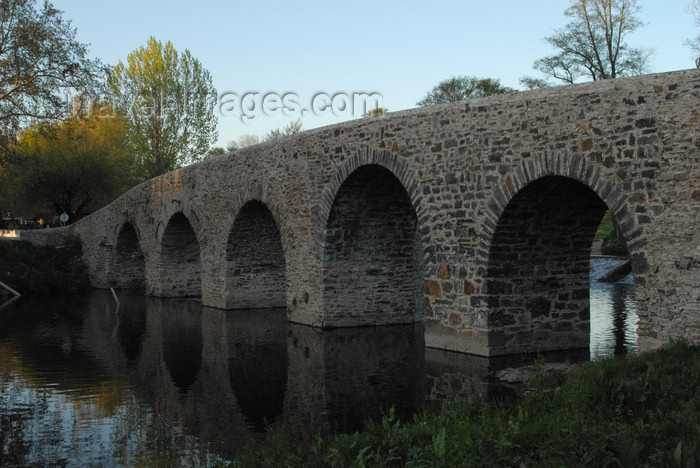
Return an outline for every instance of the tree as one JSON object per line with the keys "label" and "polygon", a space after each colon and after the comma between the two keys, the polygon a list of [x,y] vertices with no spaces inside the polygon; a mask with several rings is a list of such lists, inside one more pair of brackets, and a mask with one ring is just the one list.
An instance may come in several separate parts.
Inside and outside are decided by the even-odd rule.
{"label": "tree", "polygon": [[[696,55],[695,62],[696,67],[700,69],[700,32],[694,39],[690,39],[685,42],[693,51]],[[690,12],[694,17],[696,26],[700,26],[700,0],[694,0],[688,7]]]}
{"label": "tree", "polygon": [[239,137],[235,142],[230,142],[227,148],[231,151],[244,148],[251,146],[258,145],[261,141],[259,135],[249,134],[244,134]]}
{"label": "tree", "polygon": [[519,79],[520,84],[526,89],[528,90],[541,89],[551,87],[551,84],[547,80],[528,76],[524,76]]}
{"label": "tree", "polygon": [[68,112],[67,95],[71,93],[91,93],[96,86],[100,67],[99,62],[87,59],[87,46],[75,40],[76,30],[61,16],[62,12],[56,9],[47,0],[39,11],[35,9],[34,0],[0,0],[0,133],[12,136],[31,121],[46,121],[65,116]]}
{"label": "tree", "polygon": [[377,107],[374,109],[372,109],[363,115],[363,117],[369,117],[380,116],[385,114],[388,113],[388,108],[384,107]]}
{"label": "tree", "polygon": [[210,157],[222,155],[227,153],[227,151],[225,148],[216,146],[218,147],[214,147],[210,148],[205,157],[208,158]]}
{"label": "tree", "polygon": [[7,180],[6,193],[13,210],[31,214],[52,208],[56,214],[67,213],[72,221],[79,219],[89,205],[100,205],[110,201],[129,187],[129,161],[125,146],[127,127],[121,119],[103,118],[94,115],[87,118],[74,117],[54,123],[40,123],[30,126],[20,133],[7,168]]}
{"label": "tree", "polygon": [[210,74],[187,49],[180,55],[169,40],[165,45],[151,37],[146,44],[128,55],[126,65],[120,61],[111,72],[108,82],[113,105],[118,115],[126,117],[130,124],[127,137],[135,159],[137,172],[143,181],[204,158],[211,144],[215,143],[217,136],[216,126],[217,118],[213,111],[216,95]]}
{"label": "tree", "polygon": [[510,88],[502,86],[499,80],[488,78],[480,78],[469,76],[456,76],[441,82],[437,85],[421,100],[417,102],[417,106],[428,106],[443,103],[463,100],[467,99],[514,92],[514,90]]}
{"label": "tree", "polygon": [[291,121],[282,129],[278,128],[271,130],[265,137],[264,141],[269,141],[278,139],[298,133],[302,130],[302,125],[301,118],[296,119],[298,120]]}
{"label": "tree", "polygon": [[643,25],[637,17],[639,10],[635,0],[571,0],[571,5],[564,14],[572,20],[562,29],[556,30],[555,34],[545,39],[560,53],[535,61],[534,68],[556,79],[572,84],[580,77],[588,77],[594,81],[613,78],[636,75],[644,73],[649,54],[641,49],[629,47],[625,42],[626,36]]}

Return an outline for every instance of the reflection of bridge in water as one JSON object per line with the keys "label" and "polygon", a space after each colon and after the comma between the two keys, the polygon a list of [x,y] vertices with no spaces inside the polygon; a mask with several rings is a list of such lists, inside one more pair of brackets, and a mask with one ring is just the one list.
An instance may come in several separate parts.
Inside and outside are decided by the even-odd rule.
{"label": "reflection of bridge in water", "polygon": [[83,338],[94,356],[129,383],[136,395],[150,404],[157,411],[203,441],[208,441],[224,456],[232,456],[249,437],[261,437],[267,423],[273,423],[302,439],[335,431],[358,430],[367,419],[375,418],[394,405],[401,420],[408,420],[420,408],[440,409],[447,396],[485,395],[489,392],[487,383],[480,381],[494,365],[486,359],[424,349],[422,325],[322,330],[287,323],[284,308],[226,312],[204,307],[195,301],[147,298],[121,291],[119,312],[109,293],[96,292],[91,296],[83,327]]}

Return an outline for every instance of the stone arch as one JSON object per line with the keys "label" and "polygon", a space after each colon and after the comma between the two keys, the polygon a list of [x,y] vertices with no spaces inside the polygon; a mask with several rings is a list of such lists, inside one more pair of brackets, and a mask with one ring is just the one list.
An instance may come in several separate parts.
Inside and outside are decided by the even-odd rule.
{"label": "stone arch", "polygon": [[590,252],[596,230],[606,210],[610,209],[616,217],[631,248],[640,241],[641,229],[635,229],[619,187],[603,176],[598,168],[587,164],[583,158],[540,157],[520,167],[504,179],[504,183],[495,189],[489,208],[492,217],[485,225],[489,242],[485,257],[486,273],[483,289],[487,306],[485,324],[487,328],[490,353],[494,355],[588,347],[590,338],[589,279]]}
{"label": "stone arch", "polygon": [[280,232],[275,217],[266,204],[258,200],[250,200],[243,204],[236,215],[229,232],[226,248],[226,267],[225,271],[226,285],[226,309],[281,307],[286,306],[286,260]]}
{"label": "stone arch", "polygon": [[145,288],[146,284],[146,270],[144,254],[140,243],[139,236],[134,224],[129,221],[125,221],[121,226],[116,237],[114,259],[113,276],[113,280],[116,287],[127,288]]}
{"label": "stone arch", "polygon": [[[599,166],[588,163],[585,157],[581,155],[559,154],[553,155],[544,153],[534,155],[510,173],[494,188],[486,210],[486,221],[483,226],[485,238],[491,239],[499,219],[511,199],[522,189],[529,184],[545,176],[559,176],[572,179],[586,186],[596,194],[605,204],[615,217],[624,235],[631,253],[635,246],[644,242],[642,237],[643,231],[635,222],[634,217],[627,207],[627,200],[620,184],[616,183],[609,174],[604,174]],[[643,269],[638,269],[641,274]]]}
{"label": "stone arch", "polygon": [[188,218],[181,212],[176,212],[169,220],[162,233],[160,248],[159,267],[159,289],[161,297],[201,297],[201,271],[200,246],[194,230]]}
{"label": "stone arch", "polygon": [[402,171],[396,158],[382,157],[383,162],[393,161],[393,164],[365,163],[346,174],[351,165],[344,166],[336,177],[345,176],[341,183],[334,182],[331,186],[338,186],[328,210],[322,243],[324,315],[324,326],[350,326],[414,322],[423,319],[425,304],[422,282],[424,268],[423,251],[419,230],[419,219],[413,201],[401,180],[387,165],[398,167],[400,176],[411,181],[406,171]]}
{"label": "stone arch", "polygon": [[383,167],[391,172],[398,180],[407,192],[417,216],[421,221],[423,214],[423,207],[421,203],[421,193],[418,180],[410,166],[403,161],[394,153],[384,150],[372,150],[365,148],[360,150],[352,157],[343,162],[332,177],[321,198],[320,221],[320,226],[325,227],[338,191],[347,178],[356,170],[363,165],[375,165]]}

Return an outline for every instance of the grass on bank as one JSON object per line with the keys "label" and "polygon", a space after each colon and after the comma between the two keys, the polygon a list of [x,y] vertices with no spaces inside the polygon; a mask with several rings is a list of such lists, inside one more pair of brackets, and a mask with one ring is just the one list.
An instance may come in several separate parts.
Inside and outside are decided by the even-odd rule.
{"label": "grass on bank", "polygon": [[700,347],[672,342],[669,347],[636,357],[614,358],[588,364],[568,375],[542,376],[536,384],[537,392],[526,395],[516,406],[491,405],[475,400],[453,403],[440,415],[420,414],[409,422],[397,420],[391,412],[379,423],[369,423],[363,432],[329,437],[304,448],[294,447],[282,434],[274,434],[266,441],[250,447],[231,466],[307,467],[458,466],[478,467],[483,466],[570,467],[574,466],[615,467],[700,467]]}

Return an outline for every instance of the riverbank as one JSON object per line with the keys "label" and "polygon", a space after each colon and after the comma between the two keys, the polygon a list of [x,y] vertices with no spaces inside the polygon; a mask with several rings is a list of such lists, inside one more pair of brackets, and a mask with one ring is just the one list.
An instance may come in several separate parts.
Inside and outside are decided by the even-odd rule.
{"label": "riverbank", "polygon": [[[81,245],[77,240],[67,245],[58,247],[46,246],[36,246],[26,241],[16,240],[0,240],[0,281],[8,285],[23,295],[58,293],[71,293],[85,290],[90,288],[90,281],[81,259],[82,255]],[[4,288],[0,288],[0,297],[7,293]]]}
{"label": "riverbank", "polygon": [[391,412],[379,423],[368,424],[363,432],[320,439],[309,447],[295,447],[283,434],[273,433],[267,441],[253,445],[230,466],[302,466],[306,467],[351,466],[692,466],[700,464],[700,347],[675,342],[666,348],[634,357],[613,358],[587,364],[568,373],[541,374],[533,383],[537,391],[526,395],[515,405],[489,405],[476,399],[454,403],[439,415],[422,414],[409,421],[398,421]]}

